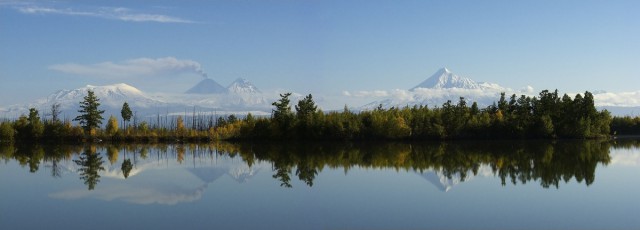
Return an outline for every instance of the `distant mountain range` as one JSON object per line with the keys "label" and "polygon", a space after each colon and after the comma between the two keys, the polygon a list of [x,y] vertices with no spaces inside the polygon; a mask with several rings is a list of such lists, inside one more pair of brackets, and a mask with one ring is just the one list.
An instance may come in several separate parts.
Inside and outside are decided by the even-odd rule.
{"label": "distant mountain range", "polygon": [[[272,109],[271,102],[278,99],[278,93],[265,94],[261,91],[247,79],[238,78],[226,87],[209,78],[205,78],[183,94],[148,94],[132,86],[123,83],[103,86],[88,85],[81,88],[70,90],[60,90],[46,97],[29,104],[17,105],[0,108],[0,118],[14,119],[20,115],[28,113],[28,109],[33,107],[39,110],[42,116],[48,113],[52,104],[60,103],[62,111],[62,116],[69,119],[77,116],[78,105],[88,90],[93,90],[100,100],[101,108],[106,111],[105,120],[110,114],[119,117],[122,104],[127,101],[139,117],[162,115],[171,115],[186,114],[186,111],[221,115],[228,114],[245,114],[249,112],[255,115],[269,115]],[[537,92],[533,92],[531,87],[528,91],[515,90],[501,86],[495,83],[477,82],[470,78],[459,76],[446,68],[441,68],[421,83],[409,89],[391,91],[383,97],[359,107],[350,107],[354,110],[368,110],[376,108],[381,105],[385,108],[424,105],[431,107],[439,107],[449,100],[455,104],[461,96],[470,104],[475,101],[481,107],[486,107],[494,103],[499,98],[500,93],[537,96]],[[616,94],[608,93],[604,91],[593,91],[597,103],[599,98],[614,103],[604,103],[598,108],[610,110],[614,115],[640,115],[640,107],[616,106],[627,99],[618,99]],[[293,105],[301,95],[294,93],[291,99]],[[632,92],[624,94],[628,97],[634,98],[637,92]]]}
{"label": "distant mountain range", "polygon": [[[473,102],[477,102],[479,107],[485,107],[491,105],[499,99],[500,93],[505,92],[508,97],[513,94],[522,95],[537,96],[538,92],[533,91],[532,87],[528,86],[521,90],[516,90],[504,87],[496,83],[482,82],[477,82],[469,78],[456,75],[447,68],[441,68],[423,82],[407,90],[398,90],[390,92],[388,96],[382,98],[364,105],[359,108],[361,110],[368,110],[376,108],[382,105],[383,108],[411,106],[418,105],[425,105],[431,107],[440,107],[449,100],[456,105],[463,96],[469,105]],[[640,107],[636,106],[627,106],[623,103],[633,102],[638,103],[638,95],[640,92],[632,92],[616,94],[600,90],[592,91],[596,101],[596,107],[600,109],[606,109],[614,115],[620,116],[625,115],[634,115],[636,116],[640,114]],[[618,96],[623,94],[623,98]]]}
{"label": "distant mountain range", "polygon": [[254,85],[246,79],[242,78],[237,79],[225,88],[214,80],[209,78],[205,78],[196,85],[185,92],[185,93],[190,94],[225,94],[229,93],[242,94],[250,94],[261,93],[261,91]]}
{"label": "distant mountain range", "polygon": [[186,110],[191,113],[194,109],[198,112],[223,115],[232,113],[236,114],[251,112],[255,115],[265,115],[270,114],[270,105],[257,87],[245,79],[239,79],[230,84],[227,88],[222,87],[212,79],[207,78],[198,83],[184,94],[160,94],[150,95],[130,85],[123,83],[101,86],[88,85],[81,88],[70,90],[60,90],[47,97],[25,105],[17,105],[6,108],[0,110],[0,118],[15,118],[21,114],[26,114],[29,108],[37,108],[42,116],[49,112],[52,104],[56,103],[60,104],[61,115],[66,118],[71,119],[75,117],[79,108],[79,102],[82,101],[88,90],[92,90],[99,99],[101,104],[100,108],[105,110],[105,120],[109,115],[120,116],[120,111],[124,102],[128,103],[137,116],[142,117],[160,114],[167,115],[184,114]]}

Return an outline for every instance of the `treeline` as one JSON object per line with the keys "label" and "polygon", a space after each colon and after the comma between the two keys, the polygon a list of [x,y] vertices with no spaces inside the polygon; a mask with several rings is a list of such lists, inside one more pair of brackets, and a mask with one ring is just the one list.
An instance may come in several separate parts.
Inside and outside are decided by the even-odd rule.
{"label": "treeline", "polygon": [[[292,107],[290,93],[282,94],[280,99],[273,103],[274,108],[271,117],[255,117],[250,114],[242,118],[234,116],[211,118],[193,117],[190,125],[185,124],[182,116],[178,116],[163,125],[144,122],[132,124],[126,124],[131,118],[131,111],[127,103],[123,105],[121,117],[125,125],[121,128],[116,117],[110,116],[105,127],[101,128],[103,111],[99,110],[99,100],[90,90],[84,101],[80,102],[79,116],[74,119],[80,125],[74,125],[69,121],[61,121],[56,117],[57,109],[54,104],[51,110],[52,118],[47,120],[41,119],[38,111],[32,107],[28,116],[21,116],[18,120],[0,122],[0,140],[36,141],[41,140],[78,142],[99,140],[118,142],[168,142],[181,141],[196,142],[216,140],[427,140],[464,139],[593,138],[606,137],[611,135],[612,119],[608,111],[599,111],[595,108],[593,95],[589,92],[578,94],[572,98],[566,94],[560,97],[557,91],[551,92],[545,89],[536,97],[511,95],[508,100],[503,92],[497,103],[480,109],[475,101],[470,106],[462,96],[456,103],[449,101],[438,107],[418,106],[386,109],[381,106],[372,110],[357,112],[352,112],[345,106],[343,111],[325,112],[317,108],[311,94],[307,96]],[[635,126],[622,122],[613,122],[614,131]]]}
{"label": "treeline", "polygon": [[614,134],[621,135],[640,135],[640,117],[637,117],[625,116],[623,117],[613,117],[611,125],[611,129]]}
{"label": "treeline", "polygon": [[321,139],[358,140],[376,140],[380,139],[403,140],[479,139],[565,138],[595,138],[610,136],[611,117],[608,111],[596,111],[593,96],[589,91],[572,98],[566,94],[560,98],[557,91],[552,92],[545,90],[535,97],[512,95],[508,100],[503,92],[497,103],[482,109],[474,102],[470,107],[463,97],[456,103],[448,101],[440,107],[430,108],[426,106],[419,106],[385,109],[381,106],[373,110],[354,113],[345,108],[342,112],[324,112],[317,109],[310,95],[299,101],[295,107],[295,113],[291,108],[289,98],[290,94],[282,94],[281,99],[273,103],[275,107],[271,118],[255,118],[251,117],[222,126],[224,132],[217,132],[222,139],[292,139],[315,140]]}

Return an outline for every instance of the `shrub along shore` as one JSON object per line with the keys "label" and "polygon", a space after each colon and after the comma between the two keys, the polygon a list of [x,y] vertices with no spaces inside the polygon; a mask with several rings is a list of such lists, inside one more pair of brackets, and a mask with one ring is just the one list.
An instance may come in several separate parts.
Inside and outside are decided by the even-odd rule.
{"label": "shrub along shore", "polygon": [[479,108],[475,101],[469,106],[464,97],[455,102],[448,101],[440,106],[432,107],[423,106],[383,108],[381,104],[377,109],[353,112],[346,107],[341,111],[324,112],[315,105],[312,95],[307,96],[292,107],[289,93],[280,95],[280,99],[272,104],[274,108],[270,117],[257,117],[250,114],[241,118],[231,115],[227,117],[195,117],[186,125],[182,116],[169,117],[161,124],[150,124],[145,122],[130,124],[131,110],[127,103],[123,104],[121,116],[124,125],[122,129],[116,117],[111,116],[103,127],[103,111],[99,109],[99,100],[91,90],[80,104],[79,116],[74,119],[78,124],[58,119],[59,105],[54,104],[47,119],[41,119],[39,111],[31,108],[28,116],[22,116],[13,121],[0,122],[0,141],[11,142],[37,141],[42,142],[91,142],[96,141],[119,142],[205,142],[219,140],[440,140],[463,139],[505,139],[606,138],[618,130],[626,134],[631,134],[640,130],[640,118],[612,118],[608,110],[599,111],[595,108],[593,95],[589,92],[571,97],[567,95],[559,96],[557,91],[544,90],[536,97],[511,95],[508,99],[503,92],[497,102],[485,108]]}

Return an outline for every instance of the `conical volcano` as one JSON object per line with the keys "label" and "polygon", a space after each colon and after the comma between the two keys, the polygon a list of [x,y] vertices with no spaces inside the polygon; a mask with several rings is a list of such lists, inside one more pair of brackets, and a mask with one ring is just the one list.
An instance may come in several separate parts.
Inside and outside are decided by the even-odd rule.
{"label": "conical volcano", "polygon": [[185,93],[192,94],[224,94],[228,92],[228,90],[224,87],[212,79],[208,78],[201,80],[197,85],[196,85],[185,92]]}
{"label": "conical volcano", "polygon": [[479,84],[469,78],[461,77],[452,73],[446,68],[441,68],[437,72],[427,79],[418,85],[412,88],[411,90],[418,88],[428,88],[437,89],[452,88],[473,89],[477,89],[481,88]]}

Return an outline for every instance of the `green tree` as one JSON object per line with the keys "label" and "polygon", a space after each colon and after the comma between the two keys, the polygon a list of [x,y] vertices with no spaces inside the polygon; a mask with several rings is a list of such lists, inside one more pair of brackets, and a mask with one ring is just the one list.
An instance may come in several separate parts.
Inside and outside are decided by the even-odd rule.
{"label": "green tree", "polygon": [[271,136],[285,136],[286,133],[287,135],[289,130],[292,126],[293,120],[293,114],[291,110],[289,95],[290,97],[292,93],[286,93],[284,94],[280,94],[281,98],[277,101],[271,104],[276,107],[272,112],[273,119],[275,123],[275,134]]}
{"label": "green tree", "polygon": [[121,110],[121,116],[124,122],[123,127],[125,129],[127,128],[126,123],[126,122],[130,121],[131,118],[133,114],[130,108],[128,103],[126,102],[124,102],[124,103]]}
{"label": "green tree", "polygon": [[297,136],[300,136],[304,138],[307,138],[314,135],[317,135],[317,132],[314,132],[313,126],[314,122],[314,115],[316,114],[317,108],[311,94],[310,94],[303,99],[298,101],[298,103],[295,107],[296,111],[297,124],[297,132],[298,130]]}
{"label": "green tree", "polygon": [[10,122],[6,122],[4,121],[0,123],[0,142],[2,141],[6,141],[11,142],[14,140],[15,132],[15,131]]}
{"label": "green tree", "polygon": [[44,126],[41,121],[40,118],[38,110],[34,108],[30,108],[29,110],[28,123],[27,128],[28,126],[28,134],[30,138],[35,139],[39,139],[42,135],[44,131]]}
{"label": "green tree", "polygon": [[290,105],[289,106],[290,101],[289,96],[291,96],[291,93],[286,93],[284,94],[280,94],[281,100],[280,98],[277,102],[273,102],[272,105],[276,107],[272,112],[274,120],[280,123],[285,123],[289,121],[292,117],[292,113]]}
{"label": "green tree", "polygon": [[84,99],[80,104],[80,110],[77,111],[81,114],[72,120],[79,121],[81,125],[86,132],[90,132],[92,130],[99,127],[102,123],[104,110],[99,110],[100,103],[98,98],[97,98],[92,90],[88,90],[88,94],[84,98]]}
{"label": "green tree", "polygon": [[311,93],[304,98],[304,99],[300,100],[296,106],[295,106],[297,118],[302,121],[309,121],[313,116],[317,109],[317,107],[314,102]]}

